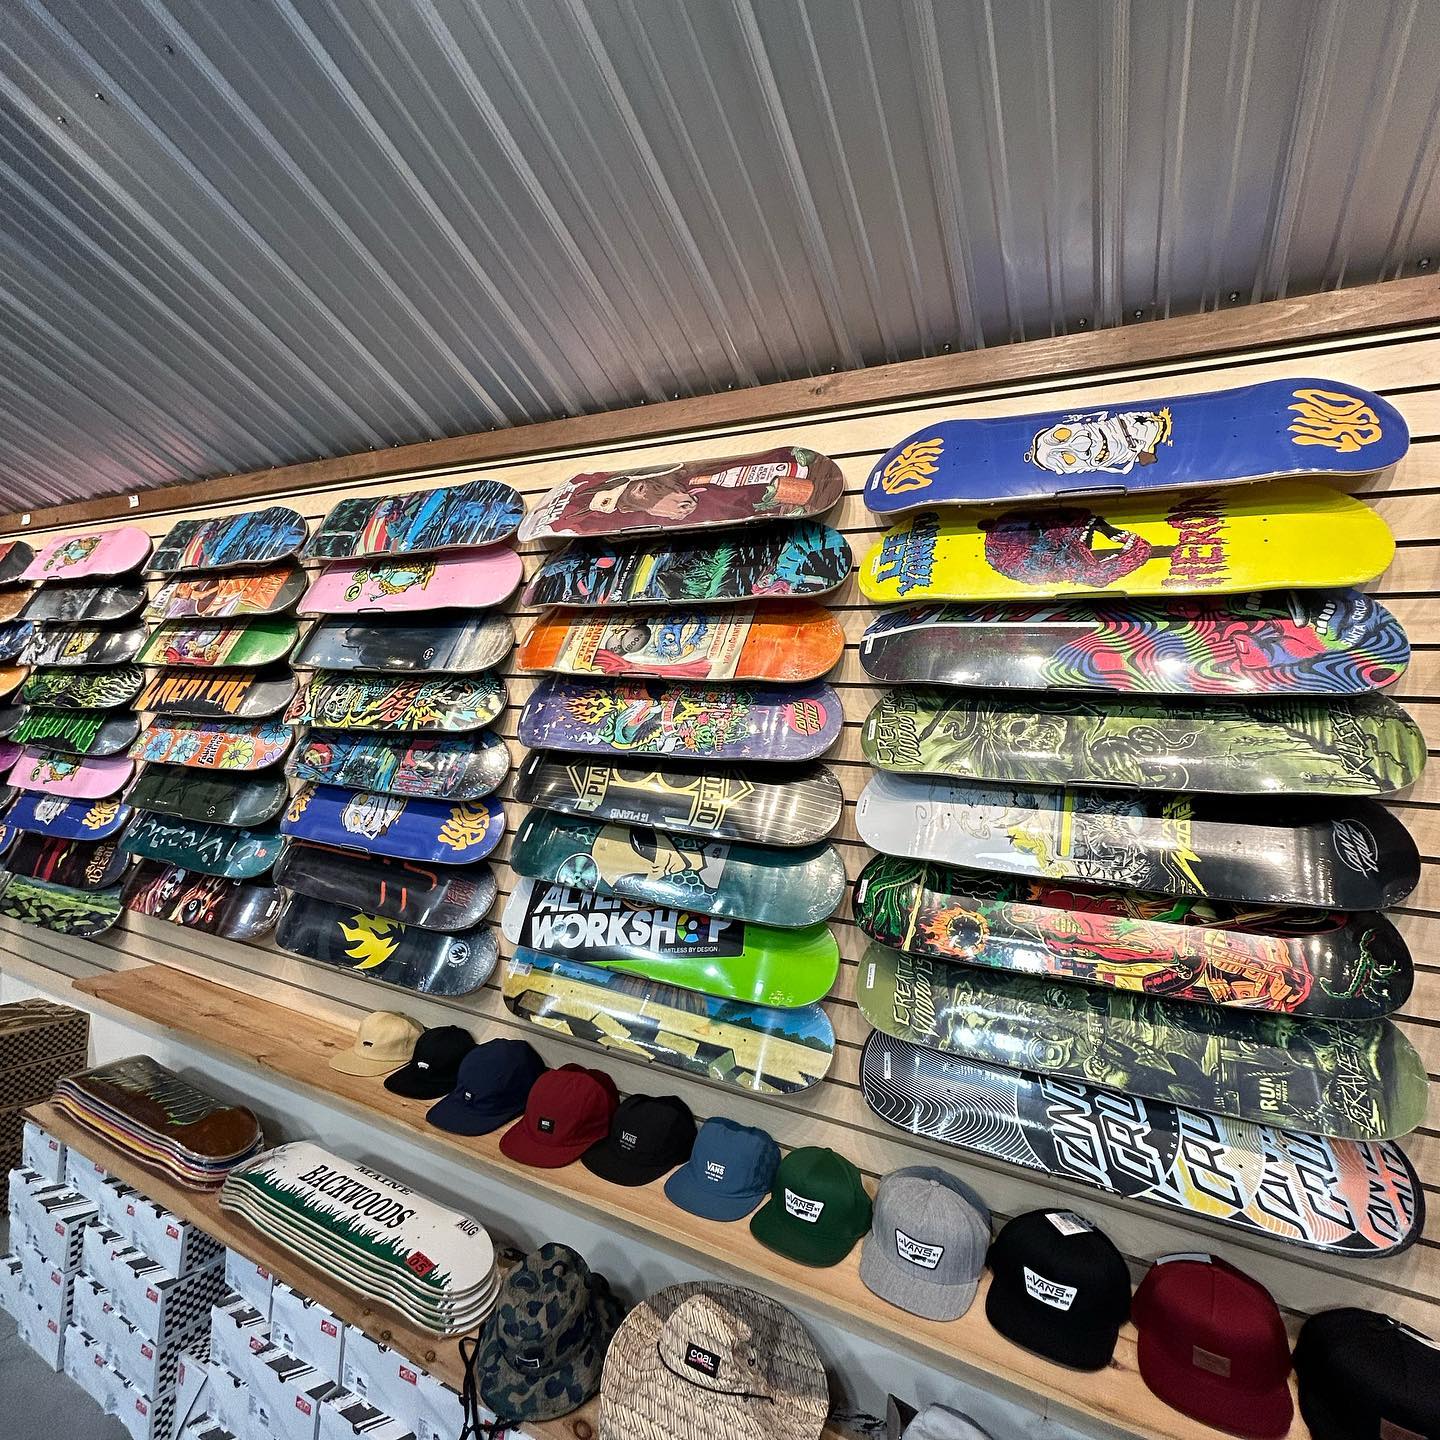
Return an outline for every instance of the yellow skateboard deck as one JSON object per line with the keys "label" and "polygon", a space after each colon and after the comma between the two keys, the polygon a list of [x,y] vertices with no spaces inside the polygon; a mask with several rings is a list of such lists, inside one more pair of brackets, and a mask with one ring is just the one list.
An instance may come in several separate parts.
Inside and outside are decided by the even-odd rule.
{"label": "yellow skateboard deck", "polygon": [[1280,481],[1237,487],[1198,489],[1171,496],[1134,496],[1027,507],[1006,506],[984,511],[921,511],[887,531],[867,555],[859,573],[862,592],[875,602],[1025,600],[1053,597],[1212,594],[1270,589],[1362,585],[1383,573],[1394,555],[1394,540],[1384,521],[1363,503],[1321,484]]}

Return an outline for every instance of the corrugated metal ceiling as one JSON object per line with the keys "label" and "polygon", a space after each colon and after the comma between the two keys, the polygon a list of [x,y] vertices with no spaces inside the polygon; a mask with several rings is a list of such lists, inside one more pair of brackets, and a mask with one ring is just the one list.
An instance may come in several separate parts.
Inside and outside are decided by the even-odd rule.
{"label": "corrugated metal ceiling", "polygon": [[455,433],[1394,276],[1440,253],[1440,33],[1417,0],[464,0],[13,0],[0,11],[0,508],[7,509]]}

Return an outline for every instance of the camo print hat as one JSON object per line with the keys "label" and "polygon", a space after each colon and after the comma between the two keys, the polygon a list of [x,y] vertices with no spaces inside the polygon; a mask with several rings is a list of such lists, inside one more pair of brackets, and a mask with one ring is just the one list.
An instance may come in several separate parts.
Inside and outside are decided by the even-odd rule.
{"label": "camo print hat", "polygon": [[504,1422],[547,1421],[572,1413],[599,1390],[605,1354],[625,1312],[603,1276],[591,1271],[582,1256],[564,1244],[548,1243],[531,1253],[503,1282],[495,1308],[484,1327],[471,1372],[480,1400]]}

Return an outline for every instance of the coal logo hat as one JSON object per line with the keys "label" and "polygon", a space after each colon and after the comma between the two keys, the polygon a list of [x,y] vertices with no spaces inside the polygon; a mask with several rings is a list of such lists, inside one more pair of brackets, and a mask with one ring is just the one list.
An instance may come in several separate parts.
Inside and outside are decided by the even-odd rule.
{"label": "coal logo hat", "polygon": [[472,1137],[487,1134],[513,1121],[523,1113],[531,1088],[548,1067],[529,1043],[516,1039],[493,1039],[476,1046],[461,1061],[452,1091],[426,1113],[426,1122],[450,1133]]}
{"label": "coal logo hat", "polygon": [[822,1268],[840,1263],[870,1226],[873,1207],[858,1169],[847,1159],[827,1147],[803,1147],[789,1152],[777,1168],[769,1200],[750,1222],[751,1233],[764,1245],[800,1263]]}
{"label": "coal logo hat", "polygon": [[412,1098],[435,1099],[450,1092],[456,1081],[462,1059],[476,1045],[470,1032],[459,1026],[442,1026],[427,1030],[417,1039],[411,1061],[384,1081],[385,1088],[393,1093]]}
{"label": "coal logo hat", "polygon": [[531,1088],[522,1117],[501,1137],[500,1149],[507,1157],[538,1168],[560,1168],[573,1162],[589,1147],[605,1137],[618,1104],[618,1096],[612,1081],[598,1072],[569,1066],[543,1073]]}
{"label": "coal logo hat", "polygon": [[863,1244],[859,1273],[863,1283],[881,1298],[912,1314],[937,1321],[956,1320],[966,1313],[974,1298],[990,1241],[990,1212],[970,1188],[936,1167],[919,1166],[895,1171],[882,1179],[874,1201],[873,1225]]}
{"label": "coal logo hat", "polygon": [[329,1062],[330,1068],[348,1074],[366,1076],[380,1076],[399,1069],[409,1061],[423,1029],[419,1024],[405,1015],[394,1012],[377,1011],[369,1014],[361,1021],[352,1048],[335,1055]]}
{"label": "coal logo hat", "polygon": [[992,1326],[1013,1343],[1054,1362],[1080,1370],[1103,1369],[1112,1359],[1120,1328],[1129,1316],[1131,1293],[1128,1266],[1112,1242],[1088,1220],[1070,1211],[1040,1210],[1016,1216],[998,1233],[987,1258],[993,1275],[986,1297],[986,1315]]}
{"label": "coal logo hat", "polygon": [[688,1161],[665,1182],[665,1195],[681,1209],[713,1221],[734,1222],[750,1214],[769,1193],[780,1159],[779,1147],[766,1131],[714,1116],[702,1125]]}
{"label": "coal logo hat", "polygon": [[1134,1296],[1133,1317],[1138,1331],[1137,1364],[1147,1387],[1167,1405],[1210,1426],[1258,1440],[1285,1435],[1294,1414],[1288,1383],[1291,1359],[1287,1333],[1277,1305],[1263,1285],[1220,1259],[1205,1254],[1164,1257],[1153,1265]]}
{"label": "coal logo hat", "polygon": [[590,1171],[620,1186],[647,1185],[685,1162],[690,1157],[696,1136],[696,1124],[690,1108],[677,1096],[632,1095],[621,1102],[612,1120],[608,1135],[584,1153],[581,1160]]}

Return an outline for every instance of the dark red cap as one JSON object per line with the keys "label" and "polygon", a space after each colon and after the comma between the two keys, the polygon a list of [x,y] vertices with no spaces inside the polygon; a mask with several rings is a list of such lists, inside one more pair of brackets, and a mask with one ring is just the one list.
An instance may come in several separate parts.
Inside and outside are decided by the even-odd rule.
{"label": "dark red cap", "polygon": [[522,1163],[539,1168],[559,1168],[571,1163],[593,1144],[607,1136],[619,1097],[613,1082],[601,1072],[570,1065],[543,1073],[531,1088],[523,1115],[500,1139],[501,1153]]}
{"label": "dark red cap", "polygon": [[1292,1363],[1284,1322],[1273,1299],[1263,1285],[1216,1257],[1186,1256],[1156,1262],[1133,1297],[1132,1316],[1138,1331],[1138,1363],[1142,1378],[1153,1393],[1172,1408],[1213,1427],[1256,1440],[1283,1436],[1292,1424],[1293,1406],[1287,1380]]}

